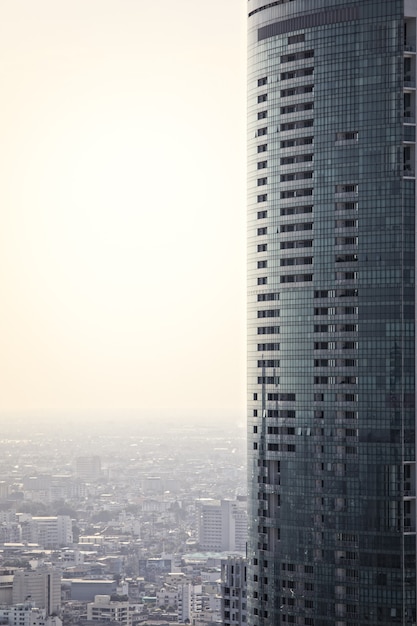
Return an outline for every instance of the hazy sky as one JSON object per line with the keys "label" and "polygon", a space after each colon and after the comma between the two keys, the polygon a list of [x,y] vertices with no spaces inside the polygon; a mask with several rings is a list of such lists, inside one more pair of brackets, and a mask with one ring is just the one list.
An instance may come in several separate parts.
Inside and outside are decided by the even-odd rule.
{"label": "hazy sky", "polygon": [[2,93],[0,123],[0,411],[78,410],[159,409],[198,414],[244,414],[245,378],[245,1],[237,0],[2,0],[0,7],[0,88]]}

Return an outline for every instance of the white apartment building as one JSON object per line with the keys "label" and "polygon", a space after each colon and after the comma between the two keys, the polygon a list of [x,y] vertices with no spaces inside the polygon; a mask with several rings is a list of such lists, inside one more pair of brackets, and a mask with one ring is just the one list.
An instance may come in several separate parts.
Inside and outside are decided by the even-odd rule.
{"label": "white apartment building", "polygon": [[166,609],[171,608],[176,610],[178,606],[178,590],[175,588],[164,587],[157,591],[156,596],[156,604],[158,608]]}
{"label": "white apartment building", "polygon": [[73,543],[72,526],[72,522],[70,517],[66,515],[60,515],[62,516],[40,517],[32,517],[32,521],[35,525],[37,536],[36,541],[40,544],[47,548],[54,548],[67,546]]}
{"label": "white apartment building", "polygon": [[225,500],[201,499],[196,502],[197,515],[198,541],[202,550],[223,551],[245,551],[247,535],[247,521],[246,502],[239,500]]}
{"label": "white apartment building", "polygon": [[32,601],[10,606],[0,606],[0,622],[9,626],[62,626],[62,620],[57,616],[48,616],[46,610],[36,607]]}
{"label": "white apartment building", "polygon": [[193,585],[188,583],[179,586],[177,594],[178,618],[178,623],[188,623],[192,624],[200,618],[202,610],[202,589],[201,585]]}
{"label": "white apartment building", "polygon": [[132,612],[128,601],[112,601],[110,595],[96,595],[94,602],[88,603],[87,606],[87,619],[94,621],[114,621],[119,623],[124,626],[131,626],[131,620]]}
{"label": "white apartment building", "polygon": [[22,531],[22,540],[34,543],[38,543],[45,548],[52,549],[69,546],[73,543],[72,524],[71,518],[67,515],[49,516],[34,516],[24,513],[17,513],[16,516],[21,527]]}

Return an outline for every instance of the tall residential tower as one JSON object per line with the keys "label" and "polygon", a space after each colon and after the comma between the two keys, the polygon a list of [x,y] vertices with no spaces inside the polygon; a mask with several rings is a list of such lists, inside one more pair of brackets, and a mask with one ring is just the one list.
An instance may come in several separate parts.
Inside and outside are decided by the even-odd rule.
{"label": "tall residential tower", "polygon": [[250,626],[306,625],[315,626],[386,626],[416,624],[415,345],[414,335],[415,269],[416,0],[248,0],[248,307],[249,479],[248,622]]}

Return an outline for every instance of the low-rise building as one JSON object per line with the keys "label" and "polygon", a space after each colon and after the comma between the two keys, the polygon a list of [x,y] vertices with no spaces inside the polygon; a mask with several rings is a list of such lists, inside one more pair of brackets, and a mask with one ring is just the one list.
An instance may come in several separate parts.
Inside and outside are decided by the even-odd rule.
{"label": "low-rise building", "polygon": [[117,622],[123,626],[131,626],[131,613],[128,601],[113,601],[109,595],[97,595],[94,600],[95,601],[87,604],[87,619],[94,621],[113,621]]}

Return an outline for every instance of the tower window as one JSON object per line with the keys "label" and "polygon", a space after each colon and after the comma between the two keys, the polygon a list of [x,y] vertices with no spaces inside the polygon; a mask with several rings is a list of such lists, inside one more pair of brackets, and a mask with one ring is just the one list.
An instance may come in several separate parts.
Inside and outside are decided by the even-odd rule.
{"label": "tower window", "polygon": [[294,36],[289,36],[287,41],[288,45],[304,42],[305,40],[305,36],[303,32],[302,34],[292,35]]}

